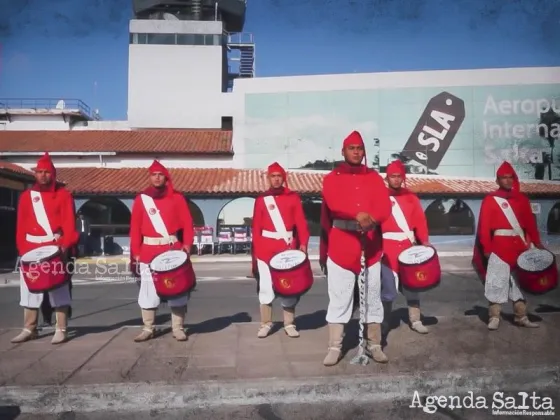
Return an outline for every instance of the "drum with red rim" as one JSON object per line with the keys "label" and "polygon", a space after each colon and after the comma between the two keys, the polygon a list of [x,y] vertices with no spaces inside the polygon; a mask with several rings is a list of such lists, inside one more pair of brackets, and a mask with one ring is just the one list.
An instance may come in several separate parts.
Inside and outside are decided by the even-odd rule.
{"label": "drum with red rim", "polygon": [[183,250],[169,250],[160,254],[153,259],[149,266],[157,295],[162,299],[172,299],[181,297],[187,295],[196,286],[196,277],[188,254]]}
{"label": "drum with red rim", "polygon": [[287,250],[277,254],[270,260],[269,265],[272,281],[272,286],[275,294],[285,297],[298,297],[304,294],[311,289],[314,280],[311,265],[309,260],[307,254],[299,250]]}
{"label": "drum with red rim", "polygon": [[441,278],[441,268],[437,252],[433,247],[417,245],[404,250],[398,257],[399,265],[399,280],[404,288],[415,291],[425,291],[433,288],[439,285]]}
{"label": "drum with red rim", "polygon": [[517,278],[520,288],[524,291],[528,293],[537,295],[547,293],[555,289],[558,285],[558,271],[554,254],[548,250],[533,248],[522,253],[517,260]]}
{"label": "drum with red rim", "polygon": [[20,261],[23,277],[28,289],[32,293],[42,293],[51,291],[63,286],[68,283],[70,276],[64,262],[60,248],[55,245],[45,245],[37,248],[28,252],[21,256]]}

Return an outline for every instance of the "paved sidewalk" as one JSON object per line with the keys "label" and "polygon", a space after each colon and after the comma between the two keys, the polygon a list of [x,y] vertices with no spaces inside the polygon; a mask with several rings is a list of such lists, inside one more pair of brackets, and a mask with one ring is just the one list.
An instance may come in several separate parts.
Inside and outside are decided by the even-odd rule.
{"label": "paved sidewalk", "polygon": [[[441,317],[430,321],[431,334],[422,336],[395,321],[385,350],[391,361],[386,366],[371,362],[367,367],[348,364],[356,350],[351,350],[337,366],[329,368],[323,366],[328,334],[324,319],[311,314],[298,318],[302,337],[290,340],[281,329],[265,339],[256,339],[257,323],[217,324],[211,320],[191,326],[189,342],[177,343],[169,333],[147,343],[133,343],[133,337],[139,332],[139,328],[127,327],[116,330],[73,330],[75,338],[60,346],[50,345],[50,335],[28,343],[13,345],[9,341],[17,330],[0,330],[0,406],[19,406],[22,412],[125,410],[171,409],[201,405],[298,403],[328,401],[391,401],[398,398],[411,399],[415,390],[424,395],[460,395],[471,391],[475,393],[516,390],[538,391],[558,386],[560,373],[560,313],[542,315],[541,329],[521,329],[504,320],[499,331],[489,332],[478,316]],[[357,328],[355,323],[349,326],[346,339],[347,347],[356,346]]]}

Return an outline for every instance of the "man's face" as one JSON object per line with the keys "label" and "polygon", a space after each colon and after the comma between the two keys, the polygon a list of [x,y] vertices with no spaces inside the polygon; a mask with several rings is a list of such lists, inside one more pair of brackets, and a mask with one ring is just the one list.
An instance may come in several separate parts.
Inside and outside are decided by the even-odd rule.
{"label": "man's face", "polygon": [[512,175],[506,175],[497,178],[497,182],[500,187],[506,190],[511,190],[513,186],[514,179]]}
{"label": "man's face", "polygon": [[150,174],[150,182],[153,187],[157,188],[161,188],[165,186],[166,182],[166,178],[164,174],[160,172],[155,172]]}
{"label": "man's face", "polygon": [[35,176],[36,182],[40,185],[50,185],[52,181],[52,176],[51,172],[43,169],[39,169],[35,170]]}
{"label": "man's face", "polygon": [[387,180],[389,187],[393,189],[397,189],[401,188],[403,181],[401,174],[390,174],[392,175],[388,175]]}
{"label": "man's face", "polygon": [[342,154],[346,162],[352,165],[360,165],[364,157],[365,153],[364,147],[361,145],[349,145],[342,149]]}
{"label": "man's face", "polygon": [[280,172],[275,172],[268,175],[269,182],[270,186],[272,189],[276,189],[281,187],[284,181],[283,176]]}

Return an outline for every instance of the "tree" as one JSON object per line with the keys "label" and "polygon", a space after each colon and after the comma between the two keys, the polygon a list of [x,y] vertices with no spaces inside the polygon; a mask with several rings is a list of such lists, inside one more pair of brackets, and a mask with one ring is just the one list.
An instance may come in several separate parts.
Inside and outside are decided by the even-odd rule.
{"label": "tree", "polygon": [[549,180],[552,180],[552,166],[554,162],[554,152],[555,142],[560,136],[560,114],[557,113],[551,108],[545,112],[541,112],[538,126],[539,130],[539,135],[543,138],[547,140],[550,148],[550,153],[545,153],[543,157],[543,163],[537,164],[535,167],[535,179],[544,179],[545,172],[544,170],[546,166],[548,169]]}

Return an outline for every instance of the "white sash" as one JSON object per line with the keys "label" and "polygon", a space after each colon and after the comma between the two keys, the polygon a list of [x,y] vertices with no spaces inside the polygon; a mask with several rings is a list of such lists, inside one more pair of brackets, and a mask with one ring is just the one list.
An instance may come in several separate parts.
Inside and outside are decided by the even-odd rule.
{"label": "white sash", "polygon": [[42,227],[48,237],[52,238],[54,241],[54,235],[48,219],[42,198],[41,193],[37,191],[30,191],[31,199],[32,204],[37,223]]}
{"label": "white sash", "polygon": [[279,233],[287,244],[290,245],[292,239],[290,238],[281,214],[280,213],[276,202],[274,196],[269,195],[264,197],[264,202],[266,206],[267,210],[275,229],[277,233]]}
{"label": "white sash", "polygon": [[393,204],[392,209],[392,214],[398,227],[401,229],[412,243],[413,244],[415,243],[415,239],[414,235],[411,231],[408,224],[405,216],[398,202],[392,195],[390,198]]}
{"label": "white sash", "polygon": [[[141,198],[146,211],[150,219],[155,231],[160,234],[164,238],[169,238],[169,234],[162,218],[159,210],[156,206],[153,198],[145,194],[141,194]],[[150,210],[153,210],[153,215],[152,213]]]}
{"label": "white sash", "polygon": [[525,236],[516,216],[510,205],[507,200],[500,197],[494,196],[494,198],[506,218],[511,226],[512,230],[518,235],[519,235],[525,244],[526,244]]}

